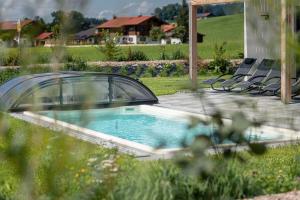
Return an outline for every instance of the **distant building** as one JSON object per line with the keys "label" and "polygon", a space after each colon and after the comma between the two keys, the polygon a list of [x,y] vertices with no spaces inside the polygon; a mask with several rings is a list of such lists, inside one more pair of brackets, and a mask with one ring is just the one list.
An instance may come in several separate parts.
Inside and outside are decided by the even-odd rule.
{"label": "distant building", "polygon": [[91,45],[98,44],[99,42],[99,32],[97,27],[94,27],[87,30],[82,31],[75,34],[72,43],[72,45]]}
{"label": "distant building", "polygon": [[160,27],[163,25],[168,24],[154,16],[137,16],[135,17],[117,17],[113,19],[108,21],[101,25],[97,27],[99,31],[100,32],[107,31],[111,34],[119,34],[119,43],[122,44],[142,44],[157,43],[157,41],[152,41],[150,38],[150,32],[153,26],[154,27]]}
{"label": "distant building", "polygon": [[[0,38],[1,42],[6,44],[8,46],[17,46],[18,44],[18,33],[17,31],[18,21],[3,21],[1,22],[0,23]],[[26,20],[22,20],[20,24],[21,26],[20,25],[21,30],[27,26],[33,24],[34,22],[33,20],[27,19]],[[26,39],[24,38],[22,38],[22,34],[20,40],[22,43],[26,43]]]}
{"label": "distant building", "polygon": [[[4,21],[0,22],[0,31],[17,31],[17,27],[18,21]],[[26,20],[22,20],[21,23],[21,28],[23,28],[28,25],[34,22],[32,21],[34,20],[27,19]]]}
{"label": "distant building", "polygon": [[163,32],[164,32],[166,37],[165,38],[161,40],[161,44],[165,45],[166,44],[180,44],[182,43],[181,39],[174,36],[176,27],[178,27],[174,24],[165,24],[167,25],[162,25],[162,27],[161,27]]}
{"label": "distant building", "polygon": [[36,37],[35,42],[35,46],[43,46],[47,47],[55,45],[55,40],[53,36],[53,33],[51,32],[46,32],[42,33]]}

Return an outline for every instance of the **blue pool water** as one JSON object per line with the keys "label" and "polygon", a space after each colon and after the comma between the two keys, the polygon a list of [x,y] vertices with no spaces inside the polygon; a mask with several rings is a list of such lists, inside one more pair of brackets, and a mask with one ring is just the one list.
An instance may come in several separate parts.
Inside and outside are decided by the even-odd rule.
{"label": "blue pool water", "polygon": [[[83,111],[50,111],[40,112],[39,114],[65,122],[103,133],[153,147],[158,147],[162,145],[165,148],[177,148],[182,146],[182,141],[187,141],[191,143],[196,135],[202,134],[209,135],[212,133],[212,127],[210,126],[199,125],[192,129],[188,129],[189,120],[181,119],[173,119],[169,117],[146,113],[137,108],[123,108],[125,107],[117,109],[102,109]],[[258,134],[255,137],[261,140],[272,139],[277,139],[272,137],[267,137]]]}

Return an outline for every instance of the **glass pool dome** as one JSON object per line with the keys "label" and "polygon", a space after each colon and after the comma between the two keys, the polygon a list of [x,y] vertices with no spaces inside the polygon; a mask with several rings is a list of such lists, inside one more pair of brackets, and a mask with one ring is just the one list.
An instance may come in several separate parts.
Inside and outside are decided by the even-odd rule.
{"label": "glass pool dome", "polygon": [[112,74],[91,73],[73,72],[60,72],[56,73],[47,73],[21,76],[13,79],[0,86],[0,91],[1,111],[21,111],[34,109],[41,110],[46,110],[59,109],[63,110],[68,109],[78,109],[102,107],[129,105],[154,104],[158,103],[158,100],[151,90],[137,80],[124,76]]}

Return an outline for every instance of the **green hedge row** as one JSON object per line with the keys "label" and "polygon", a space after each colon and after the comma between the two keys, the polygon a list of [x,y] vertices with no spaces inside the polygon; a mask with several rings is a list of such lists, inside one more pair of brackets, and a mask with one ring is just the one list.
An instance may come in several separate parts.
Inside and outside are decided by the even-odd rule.
{"label": "green hedge row", "polygon": [[[151,77],[175,77],[182,76],[188,74],[188,66],[180,64],[162,64],[152,67],[145,65],[138,65],[118,66],[114,66],[100,67],[87,65],[84,61],[78,60],[74,62],[70,62],[66,64],[58,70],[63,71],[84,71],[93,72],[110,73],[123,75],[130,76],[134,78]],[[27,74],[44,73],[54,71],[51,67],[38,66],[36,67],[9,68],[0,71],[0,82],[1,84],[13,78],[18,76]]]}

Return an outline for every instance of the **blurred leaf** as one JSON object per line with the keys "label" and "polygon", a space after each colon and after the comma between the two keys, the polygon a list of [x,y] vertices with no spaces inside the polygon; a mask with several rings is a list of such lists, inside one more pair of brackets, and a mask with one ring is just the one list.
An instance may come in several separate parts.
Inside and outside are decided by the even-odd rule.
{"label": "blurred leaf", "polygon": [[219,126],[223,126],[224,125],[223,121],[223,117],[221,112],[217,112],[213,114],[212,117],[212,121],[215,123]]}
{"label": "blurred leaf", "polygon": [[243,133],[251,126],[251,122],[247,119],[244,113],[240,112],[237,112],[232,115],[232,126],[234,130],[239,133]]}

